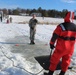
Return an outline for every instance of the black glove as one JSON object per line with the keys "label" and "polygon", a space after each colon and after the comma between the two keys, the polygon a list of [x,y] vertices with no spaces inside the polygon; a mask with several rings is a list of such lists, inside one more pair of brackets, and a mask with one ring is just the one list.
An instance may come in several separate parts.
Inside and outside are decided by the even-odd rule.
{"label": "black glove", "polygon": [[50,48],[53,49],[56,47],[52,44],[50,44]]}

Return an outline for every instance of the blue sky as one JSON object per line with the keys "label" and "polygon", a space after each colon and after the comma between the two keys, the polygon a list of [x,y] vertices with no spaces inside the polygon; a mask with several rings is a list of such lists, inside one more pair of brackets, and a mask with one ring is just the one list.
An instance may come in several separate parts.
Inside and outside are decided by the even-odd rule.
{"label": "blue sky", "polygon": [[69,9],[67,10],[72,11],[76,10],[76,0],[0,0],[0,8],[18,8],[16,7],[27,9],[35,9],[33,8],[38,9],[40,7],[43,9],[48,9],[46,10],[50,9],[53,9],[60,10],[60,11],[64,9]]}

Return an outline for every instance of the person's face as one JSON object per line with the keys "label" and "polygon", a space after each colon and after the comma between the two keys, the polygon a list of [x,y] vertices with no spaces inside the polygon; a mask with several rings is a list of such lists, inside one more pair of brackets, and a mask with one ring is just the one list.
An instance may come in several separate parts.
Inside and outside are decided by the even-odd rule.
{"label": "person's face", "polygon": [[37,15],[33,15],[33,18],[37,17],[35,16]]}

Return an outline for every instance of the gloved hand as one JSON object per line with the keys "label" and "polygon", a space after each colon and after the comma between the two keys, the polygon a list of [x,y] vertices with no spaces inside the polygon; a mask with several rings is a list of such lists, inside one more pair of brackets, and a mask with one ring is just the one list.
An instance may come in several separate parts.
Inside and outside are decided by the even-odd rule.
{"label": "gloved hand", "polygon": [[56,47],[52,44],[50,44],[50,48],[53,49]]}

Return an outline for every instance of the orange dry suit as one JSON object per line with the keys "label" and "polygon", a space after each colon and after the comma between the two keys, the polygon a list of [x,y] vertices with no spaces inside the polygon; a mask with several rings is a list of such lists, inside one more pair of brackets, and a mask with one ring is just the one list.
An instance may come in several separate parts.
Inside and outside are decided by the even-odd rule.
{"label": "orange dry suit", "polygon": [[50,44],[54,45],[56,42],[56,46],[53,54],[50,59],[50,63],[49,70],[53,71],[57,68],[56,67],[62,57],[61,69],[63,72],[67,72],[65,71],[67,70],[71,60],[71,57],[74,51],[74,48],[76,36],[76,25],[73,23],[71,22],[73,22],[74,14],[73,12],[68,12],[65,17],[64,19],[64,23],[59,24],[55,30],[54,31],[52,37],[50,41]]}

